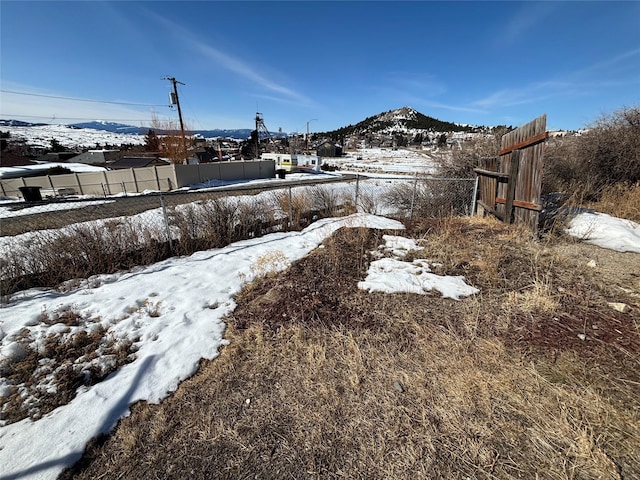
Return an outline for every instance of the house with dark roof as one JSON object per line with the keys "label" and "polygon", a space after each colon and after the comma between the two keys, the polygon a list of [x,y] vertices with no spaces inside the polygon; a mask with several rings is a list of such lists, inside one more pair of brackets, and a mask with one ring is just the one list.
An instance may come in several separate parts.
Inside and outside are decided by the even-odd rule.
{"label": "house with dark roof", "polygon": [[316,151],[318,156],[323,157],[338,157],[342,156],[342,147],[330,141],[326,141],[317,146]]}
{"label": "house with dark roof", "polygon": [[99,166],[106,166],[116,161],[120,158],[120,150],[90,150],[70,159],[71,162],[76,163],[80,163]]}
{"label": "house with dark roof", "polygon": [[40,156],[35,159],[39,162],[57,162],[55,163],[64,162],[68,162],[72,158],[78,155],[77,152],[50,152]]}
{"label": "house with dark roof", "polygon": [[109,165],[109,168],[113,170],[118,169],[143,168],[143,167],[162,166],[171,164],[167,161],[159,158],[153,157],[124,157],[114,162]]}

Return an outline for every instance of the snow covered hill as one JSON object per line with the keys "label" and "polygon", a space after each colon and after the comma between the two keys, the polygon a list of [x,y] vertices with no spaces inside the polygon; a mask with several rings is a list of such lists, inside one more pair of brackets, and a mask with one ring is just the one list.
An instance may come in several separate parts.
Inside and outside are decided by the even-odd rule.
{"label": "snow covered hill", "polygon": [[22,126],[2,125],[0,131],[9,132],[11,140],[21,140],[34,147],[49,148],[53,138],[66,148],[72,149],[102,148],[106,146],[119,146],[124,144],[145,145],[145,135],[126,133],[117,133],[101,130],[74,127],[67,125],[40,125]]}

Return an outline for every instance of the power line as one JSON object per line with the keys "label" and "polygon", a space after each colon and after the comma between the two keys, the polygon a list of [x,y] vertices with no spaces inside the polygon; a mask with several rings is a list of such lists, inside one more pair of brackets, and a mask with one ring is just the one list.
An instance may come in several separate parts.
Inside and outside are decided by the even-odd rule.
{"label": "power line", "polygon": [[142,106],[155,107],[165,107],[168,105],[160,104],[148,104],[128,102],[103,101],[101,100],[85,99],[50,95],[21,92],[9,90],[0,89],[0,92],[7,93],[30,96],[50,98],[77,101],[96,103],[108,104],[125,105]]}
{"label": "power line", "polygon": [[[21,117],[22,118],[35,118],[42,119],[48,117],[45,115],[36,116],[34,115],[10,114],[0,113],[0,117],[5,118]],[[125,121],[130,122],[149,122],[149,119],[124,119],[120,118],[116,119],[113,119],[99,118],[104,121],[123,122]],[[63,120],[85,120],[92,121],[97,119],[94,117],[90,118],[74,117],[62,117],[54,116],[53,119],[56,120],[58,119]]]}

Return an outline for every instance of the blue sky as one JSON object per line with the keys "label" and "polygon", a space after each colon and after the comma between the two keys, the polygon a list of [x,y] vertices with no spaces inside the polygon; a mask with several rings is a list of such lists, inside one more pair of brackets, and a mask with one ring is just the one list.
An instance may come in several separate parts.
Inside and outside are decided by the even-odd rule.
{"label": "blue sky", "polygon": [[442,120],[478,125],[519,125],[546,112],[548,129],[578,129],[617,109],[640,104],[640,2],[383,2],[312,2],[115,1],[0,1],[1,38],[0,77],[0,117],[60,124],[99,119],[148,126],[152,117],[177,121],[177,112],[168,108],[171,84],[162,77],[172,76],[186,85],[178,87],[184,119],[190,129],[252,128],[256,111],[261,112],[269,130],[298,131],[326,131],[349,125],[381,112],[406,106]]}

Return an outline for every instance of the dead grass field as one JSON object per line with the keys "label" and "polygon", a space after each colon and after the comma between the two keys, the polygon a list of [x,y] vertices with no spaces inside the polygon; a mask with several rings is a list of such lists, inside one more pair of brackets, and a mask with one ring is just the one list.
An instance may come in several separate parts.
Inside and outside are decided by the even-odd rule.
{"label": "dead grass field", "polygon": [[[423,249],[412,255],[442,264],[434,273],[462,275],[482,293],[458,302],[434,295],[372,294],[356,289],[371,260],[369,253],[382,242],[382,231],[344,228],[287,271],[252,283],[237,297],[238,307],[228,322],[227,337],[231,342],[214,361],[203,361],[199,372],[159,405],[139,403],[108,437],[96,439],[80,461],[61,478],[325,479],[334,478],[367,479],[437,478],[458,479],[640,479],[640,255],[610,252],[557,236],[533,242],[525,231],[488,220],[463,218],[414,221],[403,234],[418,239]],[[626,314],[612,310],[606,302],[625,302],[632,308]],[[593,258],[596,268],[586,265]]]}

